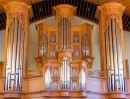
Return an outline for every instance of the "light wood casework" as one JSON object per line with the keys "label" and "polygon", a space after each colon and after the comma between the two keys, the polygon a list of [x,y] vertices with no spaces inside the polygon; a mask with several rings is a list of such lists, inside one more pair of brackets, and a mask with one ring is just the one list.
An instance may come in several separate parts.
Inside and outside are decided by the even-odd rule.
{"label": "light wood casework", "polygon": [[5,78],[4,83],[4,87],[3,85],[4,90],[3,94],[4,98],[21,98],[22,84],[24,84],[24,82],[22,79],[25,75],[26,74],[27,62],[28,40],[28,36],[29,20],[31,13],[31,6],[22,2],[19,2],[14,1],[10,2],[5,5],[4,4],[4,9],[6,13],[7,18],[6,27],[6,32],[5,45],[4,62],[4,76]]}
{"label": "light wood casework", "polygon": [[3,77],[3,62],[0,62],[0,77]]}
{"label": "light wood casework", "polygon": [[[98,7],[97,15],[100,21],[99,20],[100,30],[100,44],[101,62],[102,70],[104,71],[105,75],[108,79],[108,91],[111,92],[126,91],[125,90],[125,85],[124,80],[125,74],[124,57],[124,38],[123,34],[122,19],[122,15],[125,9],[125,6],[119,3],[114,2],[110,2],[102,5]],[[111,97],[115,97],[112,95],[112,92],[110,96]],[[115,93],[113,93],[114,96]],[[117,98],[116,96],[115,98]]]}
{"label": "light wood casework", "polygon": [[61,95],[62,96],[71,96],[70,91],[74,91],[76,92],[78,91],[83,92],[80,90],[87,90],[87,70],[92,68],[92,63],[94,58],[92,56],[92,32],[93,26],[89,24],[85,23],[80,25],[76,25],[73,23],[73,19],[75,12],[76,8],[70,5],[64,4],[53,7],[55,16],[56,16],[56,23],[52,25],[47,24],[45,23],[41,23],[36,25],[37,33],[37,42],[36,61],[37,67],[39,71],[43,74],[43,80],[44,90],[48,90],[55,91],[53,90],[59,91],[60,89]]}

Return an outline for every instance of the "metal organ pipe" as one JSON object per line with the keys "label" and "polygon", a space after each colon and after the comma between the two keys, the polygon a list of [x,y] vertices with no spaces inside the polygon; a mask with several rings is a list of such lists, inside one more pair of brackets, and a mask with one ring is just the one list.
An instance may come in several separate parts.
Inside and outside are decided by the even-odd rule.
{"label": "metal organ pipe", "polygon": [[[70,33],[68,28],[68,24],[66,27],[67,35],[66,39],[67,37],[68,39],[66,40],[67,50],[69,47],[69,33]],[[66,23],[67,25],[67,22]]]}
{"label": "metal organ pipe", "polygon": [[122,55],[122,49],[121,36],[121,32],[119,27],[116,21],[116,19],[112,19],[106,30],[105,35],[104,33],[105,39],[105,46],[106,54],[107,60],[106,58],[106,63],[108,70],[108,85],[109,85],[108,87],[109,91],[124,91],[124,77],[123,70]]}
{"label": "metal organ pipe", "polygon": [[63,17],[63,43],[64,49],[66,49],[65,42],[65,34],[66,36],[65,31],[65,21]]}
{"label": "metal organ pipe", "polygon": [[[68,31],[67,27],[68,27],[66,24],[66,30],[65,28],[66,32],[66,47],[68,50],[68,42],[67,44],[68,38],[67,40],[68,36]],[[67,22],[65,23],[67,24]]]}
{"label": "metal organ pipe", "polygon": [[70,25],[66,25],[68,26],[68,39],[69,37],[68,42],[68,48],[72,47],[71,46],[71,26],[69,22],[68,20],[67,23],[68,24]]}
{"label": "metal organ pipe", "polygon": [[9,27],[8,37],[7,52],[7,58],[6,73],[5,85],[5,89],[3,90],[8,91],[10,90],[15,91],[21,91],[22,85],[22,72],[23,58],[24,54],[23,56],[24,51],[23,53],[24,49],[24,30],[19,22],[18,18],[13,18],[11,23]]}
{"label": "metal organ pipe", "polygon": [[14,53],[13,51],[14,55],[14,61],[12,62],[14,62],[13,66],[15,67],[11,68],[15,71],[13,71],[14,75],[14,82],[12,83],[14,83],[12,87],[15,86],[14,89],[14,90],[17,89],[16,82],[16,64],[17,56],[17,52],[18,38],[18,19],[15,18],[15,32],[14,30],[15,34],[15,39],[14,37],[15,41],[14,48]]}
{"label": "metal organ pipe", "polygon": [[68,60],[64,59],[61,61],[61,89],[69,89],[70,79],[70,68],[68,62]]}
{"label": "metal organ pipe", "polygon": [[6,75],[5,86],[6,84],[5,89],[8,90],[9,90],[10,84],[10,78],[11,66],[10,68],[11,63],[11,58],[12,54],[11,56],[12,52],[11,49],[12,51],[12,44],[11,46],[12,42],[11,44],[12,40],[12,33],[11,32],[13,28],[12,29],[13,25],[14,22],[13,21],[10,25],[9,29],[8,38],[7,51],[7,59],[10,59],[10,60],[5,61],[7,62],[6,69]]}
{"label": "metal organ pipe", "polygon": [[61,28],[60,30],[61,26],[59,23],[58,29],[59,33],[58,32],[59,40],[58,38],[59,45],[59,49],[61,46],[61,41],[62,43],[61,39],[62,35],[61,37]]}
{"label": "metal organ pipe", "polygon": [[[59,49],[68,49],[69,48],[70,50],[70,35],[71,37],[70,30],[70,26],[71,26],[68,20],[68,19],[63,17],[60,21],[59,24],[58,28],[59,27],[58,31],[59,35],[58,39],[59,37]],[[61,42],[60,43],[60,41],[61,41]]]}
{"label": "metal organ pipe", "polygon": [[64,46],[63,45],[63,35],[64,37],[63,33],[63,29],[62,29],[63,25],[63,20],[61,20],[61,31],[62,31],[61,34],[61,48],[62,50]]}

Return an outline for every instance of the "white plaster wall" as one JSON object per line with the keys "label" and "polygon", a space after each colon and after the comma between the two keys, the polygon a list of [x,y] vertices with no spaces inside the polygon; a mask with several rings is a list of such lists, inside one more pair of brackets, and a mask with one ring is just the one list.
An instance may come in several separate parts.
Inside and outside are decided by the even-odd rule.
{"label": "white plaster wall", "polygon": [[53,16],[48,18],[47,18],[43,20],[41,20],[37,22],[30,24],[29,29],[29,41],[28,54],[28,69],[36,69],[36,65],[35,62],[34,57],[36,57],[36,29],[35,25],[43,22],[50,24],[54,24],[55,22],[55,17]]}
{"label": "white plaster wall", "polygon": [[74,23],[77,24],[87,23],[93,25],[92,36],[92,54],[94,58],[95,56],[94,60],[92,70],[101,70],[100,59],[100,51],[99,38],[99,26],[96,24],[89,21],[83,19],[75,16],[74,19]]}
{"label": "white plaster wall", "polygon": [[1,30],[3,31],[0,31],[0,61],[3,61],[4,59],[4,46],[5,34],[5,30]]}
{"label": "white plaster wall", "polygon": [[128,59],[128,65],[129,69],[128,67],[129,71],[129,77],[130,75],[130,32],[124,31],[124,58],[127,59]]}

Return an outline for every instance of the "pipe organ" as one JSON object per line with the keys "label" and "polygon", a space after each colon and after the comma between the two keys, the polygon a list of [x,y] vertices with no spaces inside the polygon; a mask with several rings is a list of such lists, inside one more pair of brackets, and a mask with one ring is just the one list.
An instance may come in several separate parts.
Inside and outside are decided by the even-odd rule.
{"label": "pipe organ", "polygon": [[[122,19],[122,15],[125,8],[126,7],[121,4],[117,3],[108,3],[98,7],[99,14],[100,13],[99,17],[101,20],[99,24],[100,24],[100,37],[101,43],[100,41],[101,47],[101,62],[102,68],[105,72],[108,79],[108,91],[111,92],[125,91],[125,84],[124,80],[125,74],[124,69],[125,69],[123,56],[124,52],[124,45],[123,36]],[[111,97],[113,97],[112,95]]]}
{"label": "pipe organ", "polygon": [[124,91],[124,75],[123,70],[124,72],[122,57],[122,48],[121,37],[119,25],[117,23],[116,19],[112,19],[106,30],[105,35],[105,45],[107,60],[106,59],[108,71],[108,84],[109,82],[108,90],[111,91],[119,90]]}
{"label": "pipe organ", "polygon": [[36,55],[35,60],[37,69],[33,70],[27,70],[28,46],[28,28],[29,24],[28,20],[31,14],[31,7],[23,2],[16,1],[12,1],[5,4],[4,7],[7,16],[6,33],[4,53],[4,65],[1,63],[4,68],[0,68],[3,72],[0,76],[4,75],[0,79],[0,99],[49,99],[61,98],[78,99],[89,99],[93,98],[97,99],[124,99],[129,98],[130,94],[129,85],[130,80],[126,76],[125,72],[126,67],[124,63],[124,44],[122,22],[122,15],[125,8],[122,4],[114,2],[110,2],[102,5],[98,7],[97,12],[97,16],[99,17],[100,33],[100,45],[101,67],[102,71],[91,71],[92,66],[94,58],[92,55],[92,32],[93,26],[89,24],[85,23],[81,24],[75,24],[73,20],[75,13],[76,9],[73,5],[64,4],[53,7],[53,11],[56,21],[54,24],[50,24],[44,23],[36,24]]}
{"label": "pipe organ", "polygon": [[[86,84],[87,78],[87,68],[90,68],[91,68],[93,59],[92,54],[92,48],[91,44],[92,44],[91,34],[92,30],[92,26],[88,24],[85,23],[80,25],[75,25],[73,21],[73,17],[75,12],[75,7],[68,5],[62,4],[64,5],[59,5],[54,7],[54,13],[56,17],[56,23],[52,25],[47,24],[45,23],[41,23],[36,25],[37,31],[37,53],[36,62],[38,70],[42,73],[43,73],[44,84],[44,90],[87,90]],[[87,66],[90,65],[91,63],[91,67]]]}
{"label": "pipe organ", "polygon": [[21,91],[22,87],[22,69],[23,65],[24,49],[24,30],[18,19],[19,18],[12,18],[12,21],[9,27],[8,32],[9,30],[8,35],[8,39],[7,54],[6,70],[5,88],[5,91],[13,90],[14,91]]}
{"label": "pipe organ", "polygon": [[30,8],[32,8],[28,5],[22,2],[18,2],[12,1],[4,5],[4,8],[7,16],[6,33],[5,47],[4,60],[4,72],[5,76],[4,83],[4,88],[3,97],[7,99],[13,98],[12,99],[16,98],[19,99],[21,98],[21,92],[23,88],[22,86],[24,81],[23,78],[25,75],[27,63],[27,52],[28,34],[28,26],[29,22],[28,18],[31,16],[29,15],[31,11]]}

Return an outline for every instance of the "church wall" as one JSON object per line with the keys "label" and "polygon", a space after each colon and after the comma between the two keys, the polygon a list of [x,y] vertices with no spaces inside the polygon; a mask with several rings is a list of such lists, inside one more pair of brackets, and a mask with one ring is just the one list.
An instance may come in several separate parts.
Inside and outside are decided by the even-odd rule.
{"label": "church wall", "polygon": [[4,44],[5,34],[5,30],[1,30],[3,31],[0,31],[0,61],[3,61],[4,59]]}
{"label": "church wall", "polygon": [[128,59],[128,63],[129,71],[129,78],[130,76],[130,32],[124,31],[124,49],[125,47],[124,52],[124,58],[127,59]]}
{"label": "church wall", "polygon": [[93,25],[92,36],[92,55],[94,58],[94,60],[92,70],[100,70],[101,69],[100,60],[100,51],[99,38],[99,26],[96,24],[86,20],[82,19],[78,17],[74,17],[74,22],[77,24],[88,23],[92,25]]}
{"label": "church wall", "polygon": [[0,31],[0,78],[2,76],[3,72],[3,62],[2,62],[4,59],[4,42],[5,34],[5,30],[1,30],[3,31]]}
{"label": "church wall", "polygon": [[36,24],[40,23],[45,22],[49,24],[54,24],[55,22],[55,17],[53,16],[48,18],[47,18],[43,20],[30,24],[29,29],[29,42],[28,55],[28,69],[36,69],[36,65],[35,62],[34,57],[36,57],[36,29],[35,24]]}

